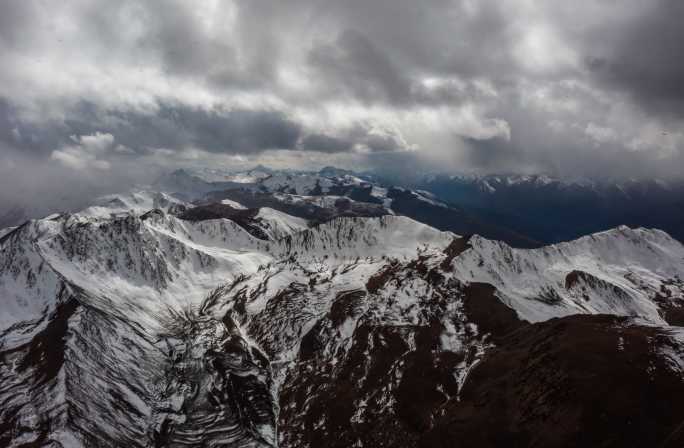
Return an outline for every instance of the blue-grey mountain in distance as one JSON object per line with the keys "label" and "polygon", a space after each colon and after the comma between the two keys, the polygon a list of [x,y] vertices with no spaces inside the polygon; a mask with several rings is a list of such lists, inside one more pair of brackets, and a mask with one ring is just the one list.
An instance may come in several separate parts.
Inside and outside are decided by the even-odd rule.
{"label": "blue-grey mountain in distance", "polygon": [[[549,244],[571,240],[585,235],[619,226],[657,228],[665,231],[680,241],[684,241],[684,185],[683,181],[641,180],[611,181],[601,180],[581,180],[567,181],[543,175],[489,175],[483,176],[438,174],[424,177],[405,186],[428,191],[442,200],[458,206],[482,222],[494,223],[540,243]],[[398,179],[384,179],[384,183],[396,183]]]}

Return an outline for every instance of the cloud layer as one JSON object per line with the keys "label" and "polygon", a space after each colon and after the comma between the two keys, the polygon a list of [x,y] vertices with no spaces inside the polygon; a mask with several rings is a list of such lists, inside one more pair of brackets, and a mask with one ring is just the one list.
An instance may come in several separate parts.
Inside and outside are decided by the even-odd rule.
{"label": "cloud layer", "polygon": [[[46,181],[64,172],[87,183],[93,179],[112,186],[134,174],[143,179],[160,168],[191,164],[223,164],[237,167],[261,163],[302,169],[332,163],[359,169],[391,165],[460,171],[539,171],[568,176],[680,176],[684,171],[684,26],[684,4],[676,0],[579,0],[571,3],[522,0],[345,0],[267,0],[138,2],[126,0],[116,2],[9,0],[0,3],[0,160],[3,171],[50,172],[55,176],[42,176],[46,192],[56,189]],[[0,186],[9,196],[19,185],[0,180]]]}

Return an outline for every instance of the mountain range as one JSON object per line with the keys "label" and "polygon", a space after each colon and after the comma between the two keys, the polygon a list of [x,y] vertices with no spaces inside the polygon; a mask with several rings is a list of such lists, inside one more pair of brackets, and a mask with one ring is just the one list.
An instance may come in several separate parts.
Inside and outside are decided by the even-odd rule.
{"label": "mountain range", "polygon": [[611,180],[581,179],[565,180],[542,175],[497,175],[479,176],[429,175],[416,182],[411,183],[410,187],[429,191],[445,201],[459,205],[464,211],[485,222],[495,222],[530,239],[546,244],[568,241],[585,235],[623,225],[634,227],[652,227],[664,230],[680,241],[684,241],[684,182],[667,180]]}
{"label": "mountain range", "polygon": [[413,188],[390,186],[371,177],[333,168],[314,173],[274,171],[260,167],[244,172],[178,170],[163,177],[147,188],[100,198],[84,210],[54,214],[0,230],[0,446],[103,447],[231,446],[242,447],[463,447],[682,446],[684,442],[684,386],[684,246],[664,230],[621,226],[550,245],[501,220],[490,220],[474,206],[436,192],[442,180],[433,179]]}

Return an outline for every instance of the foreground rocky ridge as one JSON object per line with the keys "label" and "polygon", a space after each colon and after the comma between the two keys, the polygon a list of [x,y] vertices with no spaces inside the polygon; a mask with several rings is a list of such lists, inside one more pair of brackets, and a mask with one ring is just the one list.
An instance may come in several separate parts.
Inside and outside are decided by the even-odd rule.
{"label": "foreground rocky ridge", "polygon": [[[0,297],[3,302],[0,338],[0,446],[405,446],[623,446],[628,440],[643,445],[680,446],[684,411],[673,398],[684,392],[683,337],[679,326],[683,301],[684,247],[661,231],[621,228],[566,243],[529,251],[475,236],[463,238],[400,216],[340,217],[316,224],[267,208],[241,210],[238,203],[189,214],[196,206],[163,195],[140,196],[135,209],[125,199],[79,213],[32,221],[5,234],[0,241]],[[593,394],[600,384],[618,385]]]}

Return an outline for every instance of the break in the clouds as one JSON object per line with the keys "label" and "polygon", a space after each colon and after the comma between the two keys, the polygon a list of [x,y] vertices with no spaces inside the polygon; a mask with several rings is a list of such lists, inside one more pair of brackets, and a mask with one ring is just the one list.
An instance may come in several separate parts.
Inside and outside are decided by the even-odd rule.
{"label": "break in the clouds", "polygon": [[0,3],[0,184],[5,196],[15,191],[37,191],[24,185],[41,181],[52,191],[50,183],[66,176],[89,187],[143,179],[162,168],[190,164],[221,164],[238,167],[261,163],[294,168],[308,168],[332,163],[357,169],[394,165],[463,171],[538,171],[571,176],[679,176],[684,170],[684,26],[684,4],[677,0],[580,0],[572,2],[517,0],[352,0],[348,1],[294,0],[178,1],[118,2],[9,0]]}

